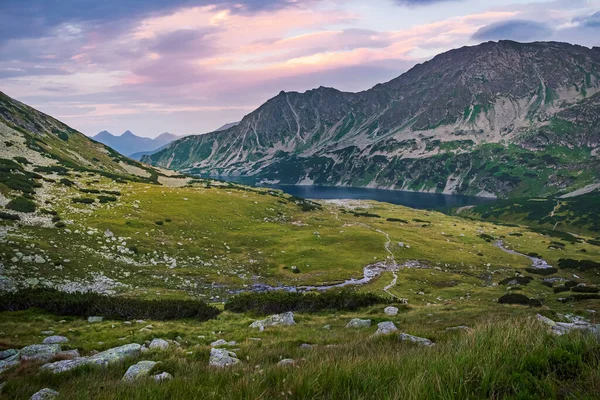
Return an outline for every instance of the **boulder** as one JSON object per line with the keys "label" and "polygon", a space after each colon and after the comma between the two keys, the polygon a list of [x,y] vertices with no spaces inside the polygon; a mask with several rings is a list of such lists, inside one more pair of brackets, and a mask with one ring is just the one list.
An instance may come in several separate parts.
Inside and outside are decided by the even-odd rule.
{"label": "boulder", "polygon": [[45,336],[49,336],[54,334],[54,331],[50,330],[46,330],[48,331],[41,331],[41,334]]}
{"label": "boulder", "polygon": [[209,366],[221,368],[231,366],[240,363],[240,361],[235,353],[225,349],[217,348],[212,348],[210,353]]}
{"label": "boulder", "polygon": [[60,357],[71,358],[76,358],[80,357],[80,354],[78,350],[76,349],[72,349],[74,350],[64,350],[58,353],[59,358]]}
{"label": "boulder", "polygon": [[78,357],[66,360],[62,360],[40,366],[42,371],[48,371],[52,373],[57,374],[65,372],[87,365],[94,364],[86,357]]}
{"label": "boulder", "polygon": [[26,360],[31,360],[48,361],[57,355],[61,350],[60,344],[38,344],[34,345],[27,346],[21,349],[20,354],[21,360],[28,361]]}
{"label": "boulder", "polygon": [[[0,374],[9,369],[20,364],[20,354],[17,350],[16,353],[13,354],[4,358],[4,359],[0,360]],[[4,352],[8,352],[11,350],[7,350]]]}
{"label": "boulder", "polygon": [[384,312],[386,315],[393,316],[397,315],[399,310],[397,307],[389,306],[384,309]]}
{"label": "boulder", "polygon": [[107,350],[96,354],[88,358],[94,363],[99,364],[110,364],[121,361],[130,356],[135,356],[139,354],[142,346],[136,343],[132,343]]}
{"label": "boulder", "polygon": [[141,345],[133,343],[114,348],[101,352],[89,357],[78,357],[68,360],[63,360],[46,364],[41,367],[42,370],[46,370],[56,374],[69,371],[85,365],[93,365],[106,366],[123,360],[128,357],[138,355],[141,350]]}
{"label": "boulder", "polygon": [[153,341],[149,344],[148,348],[152,350],[166,350],[169,348],[169,344],[166,340],[157,338],[156,338],[152,340]]}
{"label": "boulder", "polygon": [[215,341],[210,344],[211,347],[228,346],[234,346],[238,343],[235,341],[231,341],[227,342],[227,341],[223,339],[218,339],[220,340]]}
{"label": "boulder", "polygon": [[260,329],[265,327],[276,326],[282,325],[285,326],[295,325],[294,316],[293,312],[284,312],[286,313],[272,315],[267,318],[263,320],[259,320],[254,322],[249,326],[252,328],[258,328]]}
{"label": "boulder", "polygon": [[56,391],[48,388],[44,388],[31,396],[30,400],[48,400],[55,399],[60,394]]}
{"label": "boulder", "polygon": [[69,339],[67,337],[55,335],[56,336],[49,336],[44,339],[42,343],[45,344],[53,344],[68,343],[69,341]]}
{"label": "boulder", "polygon": [[385,322],[378,323],[378,328],[375,334],[376,335],[384,335],[392,333],[398,331],[398,329],[393,322],[389,321],[385,321]]}
{"label": "boulder", "polygon": [[539,314],[535,315],[538,320],[547,325],[551,328],[551,332],[556,335],[562,335],[570,332],[574,330],[578,330],[591,333],[595,335],[600,339],[600,324],[595,325],[588,322],[580,318],[570,319],[574,321],[569,323],[560,322],[556,322],[550,319]]}
{"label": "boulder", "polygon": [[86,320],[90,323],[96,323],[101,322],[103,321],[103,317],[99,316],[91,316]]}
{"label": "boulder", "polygon": [[18,350],[14,349],[7,349],[9,350],[0,351],[0,360],[4,360],[14,356],[15,354],[16,356],[19,352]]}
{"label": "boulder", "polygon": [[156,381],[164,381],[173,379],[173,376],[167,372],[162,372],[162,373],[154,375],[153,378]]}
{"label": "boulder", "polygon": [[124,381],[129,382],[133,381],[149,376],[151,370],[155,367],[158,362],[154,361],[141,361],[136,364],[129,367],[122,379]]}
{"label": "boulder", "polygon": [[409,341],[420,344],[426,346],[434,346],[435,344],[428,339],[411,335],[405,333],[401,333],[399,336],[399,340],[404,341]]}
{"label": "boulder", "polygon": [[283,360],[279,361],[277,365],[281,367],[294,366],[296,363],[294,359],[281,359]]}
{"label": "boulder", "polygon": [[367,328],[371,326],[371,320],[369,319],[365,319],[353,318],[346,326],[346,328]]}

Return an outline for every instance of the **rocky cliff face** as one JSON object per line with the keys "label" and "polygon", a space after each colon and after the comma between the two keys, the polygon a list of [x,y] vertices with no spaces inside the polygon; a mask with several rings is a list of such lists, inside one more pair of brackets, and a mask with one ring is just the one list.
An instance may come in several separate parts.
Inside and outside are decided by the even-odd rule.
{"label": "rocky cliff face", "polygon": [[324,87],[302,93],[282,92],[248,115],[237,125],[224,131],[184,138],[143,160],[154,165],[203,174],[255,176],[260,179],[285,183],[311,183],[325,185],[346,185],[496,196],[544,195],[579,187],[596,181],[600,170],[597,152],[600,142],[600,48],[590,49],[563,43],[521,43],[501,41],[449,51],[413,68],[396,79],[363,92],[347,93]]}

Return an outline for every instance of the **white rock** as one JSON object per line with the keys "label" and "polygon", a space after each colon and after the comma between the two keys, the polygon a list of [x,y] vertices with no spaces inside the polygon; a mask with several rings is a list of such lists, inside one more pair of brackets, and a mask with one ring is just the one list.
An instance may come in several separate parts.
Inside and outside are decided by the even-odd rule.
{"label": "white rock", "polygon": [[169,348],[169,344],[166,340],[157,338],[154,338],[148,347],[152,350],[166,350]]}
{"label": "white rock", "polygon": [[86,320],[90,323],[96,323],[104,321],[102,316],[91,316]]}
{"label": "white rock", "polygon": [[389,321],[384,321],[386,322],[382,322],[378,323],[378,328],[375,334],[376,335],[384,335],[392,333],[398,331],[398,329],[393,322]]}
{"label": "white rock", "polygon": [[45,344],[53,344],[68,343],[69,341],[69,339],[67,337],[55,335],[56,336],[49,336],[44,339],[42,343]]}
{"label": "white rock", "polygon": [[398,309],[397,307],[389,306],[385,308],[384,311],[385,314],[390,316],[394,316],[398,314]]}
{"label": "white rock", "polygon": [[217,348],[212,348],[210,353],[209,366],[221,368],[231,366],[240,363],[240,361],[235,353],[225,349]]}
{"label": "white rock", "polygon": [[346,328],[367,328],[371,326],[371,320],[369,319],[365,319],[353,318],[346,326]]}
{"label": "white rock", "polygon": [[162,372],[162,373],[154,375],[153,378],[156,381],[164,381],[173,379],[173,376],[167,372]]}
{"label": "white rock", "polygon": [[124,381],[129,382],[137,380],[149,376],[150,372],[155,366],[159,362],[153,361],[141,361],[136,364],[129,367],[122,379]]}
{"label": "white rock", "polygon": [[295,325],[294,316],[293,312],[287,312],[285,313],[272,315],[267,318],[263,320],[259,320],[254,322],[249,326],[252,328],[261,328],[273,326],[286,326]]}
{"label": "white rock", "polygon": [[282,367],[290,366],[294,366],[296,363],[294,359],[281,359],[283,360],[279,361],[277,365],[281,367],[284,366]]}
{"label": "white rock", "polygon": [[32,345],[22,348],[20,352],[21,360],[32,360],[47,361],[53,358],[60,352],[61,348],[60,344],[35,344],[37,345]]}
{"label": "white rock", "polygon": [[48,400],[55,399],[59,394],[60,393],[56,391],[48,388],[44,388],[31,396],[30,400]]}
{"label": "white rock", "polygon": [[399,334],[399,339],[402,341],[409,341],[420,344],[426,346],[434,346],[435,344],[428,339],[411,335],[403,333]]}

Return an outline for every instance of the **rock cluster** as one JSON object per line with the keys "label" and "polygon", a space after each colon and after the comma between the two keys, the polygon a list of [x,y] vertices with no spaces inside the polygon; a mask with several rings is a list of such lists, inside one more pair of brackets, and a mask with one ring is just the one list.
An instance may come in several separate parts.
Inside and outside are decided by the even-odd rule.
{"label": "rock cluster", "polygon": [[294,316],[293,312],[284,312],[286,313],[272,315],[267,318],[263,320],[259,320],[254,322],[249,326],[252,328],[259,328],[259,329],[272,326],[280,326],[278,325],[286,326],[295,325]]}

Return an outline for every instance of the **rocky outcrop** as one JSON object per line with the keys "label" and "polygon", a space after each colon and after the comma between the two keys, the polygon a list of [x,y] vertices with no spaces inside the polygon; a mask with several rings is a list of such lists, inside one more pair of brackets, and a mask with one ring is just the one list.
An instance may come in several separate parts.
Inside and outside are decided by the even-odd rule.
{"label": "rocky outcrop", "polygon": [[20,352],[20,356],[21,360],[26,361],[32,360],[37,361],[48,361],[57,355],[61,350],[60,344],[36,344],[22,348]]}
{"label": "rocky outcrop", "polygon": [[369,328],[371,325],[371,320],[369,319],[365,319],[353,318],[346,326],[346,328]]}
{"label": "rocky outcrop", "polygon": [[69,341],[68,337],[60,336],[54,335],[56,336],[50,336],[45,338],[42,343],[45,344],[55,344],[68,343]]}
{"label": "rocky outcrop", "polygon": [[130,382],[138,380],[149,376],[150,372],[159,362],[153,361],[141,361],[136,364],[129,367],[124,375],[122,379],[125,382]]}
{"label": "rocky outcrop", "polygon": [[415,336],[404,333],[399,334],[399,340],[404,341],[408,341],[422,345],[427,346],[434,346],[435,344],[430,340],[429,339]]}
{"label": "rocky outcrop", "polygon": [[569,333],[573,331],[582,331],[590,333],[596,335],[600,340],[600,324],[592,324],[582,319],[578,318],[573,318],[573,322],[556,322],[551,319],[541,315],[542,314],[537,314],[536,317],[539,321],[550,327],[552,333],[557,335],[561,335]]}
{"label": "rocky outcrop", "polygon": [[63,360],[43,365],[40,369],[49,371],[56,374],[65,372],[87,365],[92,365],[107,366],[114,363],[119,362],[129,357],[135,356],[139,354],[141,350],[141,345],[137,344],[129,344],[114,348],[101,352],[89,357],[80,357],[67,360]]}
{"label": "rocky outcrop", "polygon": [[30,400],[52,400],[58,397],[59,396],[59,392],[49,388],[44,388],[31,396]]}
{"label": "rocky outcrop", "polygon": [[252,323],[249,327],[254,328],[259,328],[259,329],[267,327],[276,326],[286,326],[295,325],[294,316],[293,312],[285,312],[287,313],[277,314],[273,315],[263,320],[259,320]]}
{"label": "rocky outcrop", "polygon": [[222,368],[235,365],[241,362],[237,357],[236,353],[229,351],[225,349],[217,348],[212,348],[210,354],[209,365],[213,367]]}
{"label": "rocky outcrop", "polygon": [[168,349],[169,347],[169,342],[163,339],[156,338],[151,341],[148,347],[151,350],[159,350],[164,351]]}

